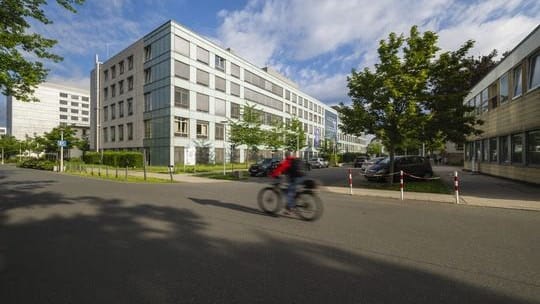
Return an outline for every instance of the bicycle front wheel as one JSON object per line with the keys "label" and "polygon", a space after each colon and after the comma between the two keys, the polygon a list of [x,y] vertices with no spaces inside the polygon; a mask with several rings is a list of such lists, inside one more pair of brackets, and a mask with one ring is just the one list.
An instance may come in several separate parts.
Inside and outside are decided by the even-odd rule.
{"label": "bicycle front wheel", "polygon": [[281,208],[281,195],[277,190],[272,187],[266,187],[259,191],[258,196],[258,202],[259,206],[265,213],[274,214],[278,212]]}
{"label": "bicycle front wheel", "polygon": [[322,216],[323,210],[323,205],[320,199],[315,193],[311,192],[302,192],[297,195],[296,200],[296,211],[299,216],[303,219],[307,221],[313,221],[318,219]]}

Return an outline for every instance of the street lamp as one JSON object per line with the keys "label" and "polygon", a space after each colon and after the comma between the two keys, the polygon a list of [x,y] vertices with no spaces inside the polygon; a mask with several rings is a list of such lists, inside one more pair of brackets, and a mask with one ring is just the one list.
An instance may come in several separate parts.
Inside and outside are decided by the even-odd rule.
{"label": "street lamp", "polygon": [[223,138],[223,174],[225,177],[226,173],[226,126],[227,126],[229,122],[227,121],[220,121],[221,124],[223,124],[223,133],[224,131]]}

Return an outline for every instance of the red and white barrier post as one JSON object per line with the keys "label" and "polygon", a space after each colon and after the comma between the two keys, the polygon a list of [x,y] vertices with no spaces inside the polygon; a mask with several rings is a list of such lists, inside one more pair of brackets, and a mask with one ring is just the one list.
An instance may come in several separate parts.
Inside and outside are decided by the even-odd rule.
{"label": "red and white barrier post", "polygon": [[352,189],[352,170],[350,169],[348,169],[348,173],[349,173],[348,177],[349,185],[349,195],[352,195],[353,194]]}
{"label": "red and white barrier post", "polygon": [[[404,187],[403,172],[404,171],[400,170],[400,188],[401,196],[401,200],[404,200]],[[391,178],[393,178],[392,176]]]}
{"label": "red and white barrier post", "polygon": [[458,173],[456,170],[454,173],[454,187],[456,200],[456,204],[459,204],[459,182]]}

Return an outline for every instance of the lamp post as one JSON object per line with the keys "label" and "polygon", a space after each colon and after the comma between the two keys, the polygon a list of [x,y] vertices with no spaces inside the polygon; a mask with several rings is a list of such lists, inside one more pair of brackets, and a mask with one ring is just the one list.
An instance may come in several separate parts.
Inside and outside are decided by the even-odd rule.
{"label": "lamp post", "polygon": [[60,154],[60,172],[63,172],[63,159],[64,137],[64,132],[62,128],[61,131],[61,137]]}

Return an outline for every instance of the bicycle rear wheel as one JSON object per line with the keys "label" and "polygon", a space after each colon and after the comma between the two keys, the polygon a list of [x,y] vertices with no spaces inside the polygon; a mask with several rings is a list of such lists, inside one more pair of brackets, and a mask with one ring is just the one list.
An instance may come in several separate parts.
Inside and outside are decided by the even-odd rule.
{"label": "bicycle rear wheel", "polygon": [[296,213],[303,219],[307,221],[312,221],[316,220],[320,218],[323,212],[323,205],[320,199],[315,193],[311,192],[302,192],[297,195],[296,200]]}
{"label": "bicycle rear wheel", "polygon": [[281,208],[281,196],[279,192],[275,188],[271,187],[267,187],[260,190],[258,194],[258,203],[260,208],[266,213],[272,214],[276,214]]}

